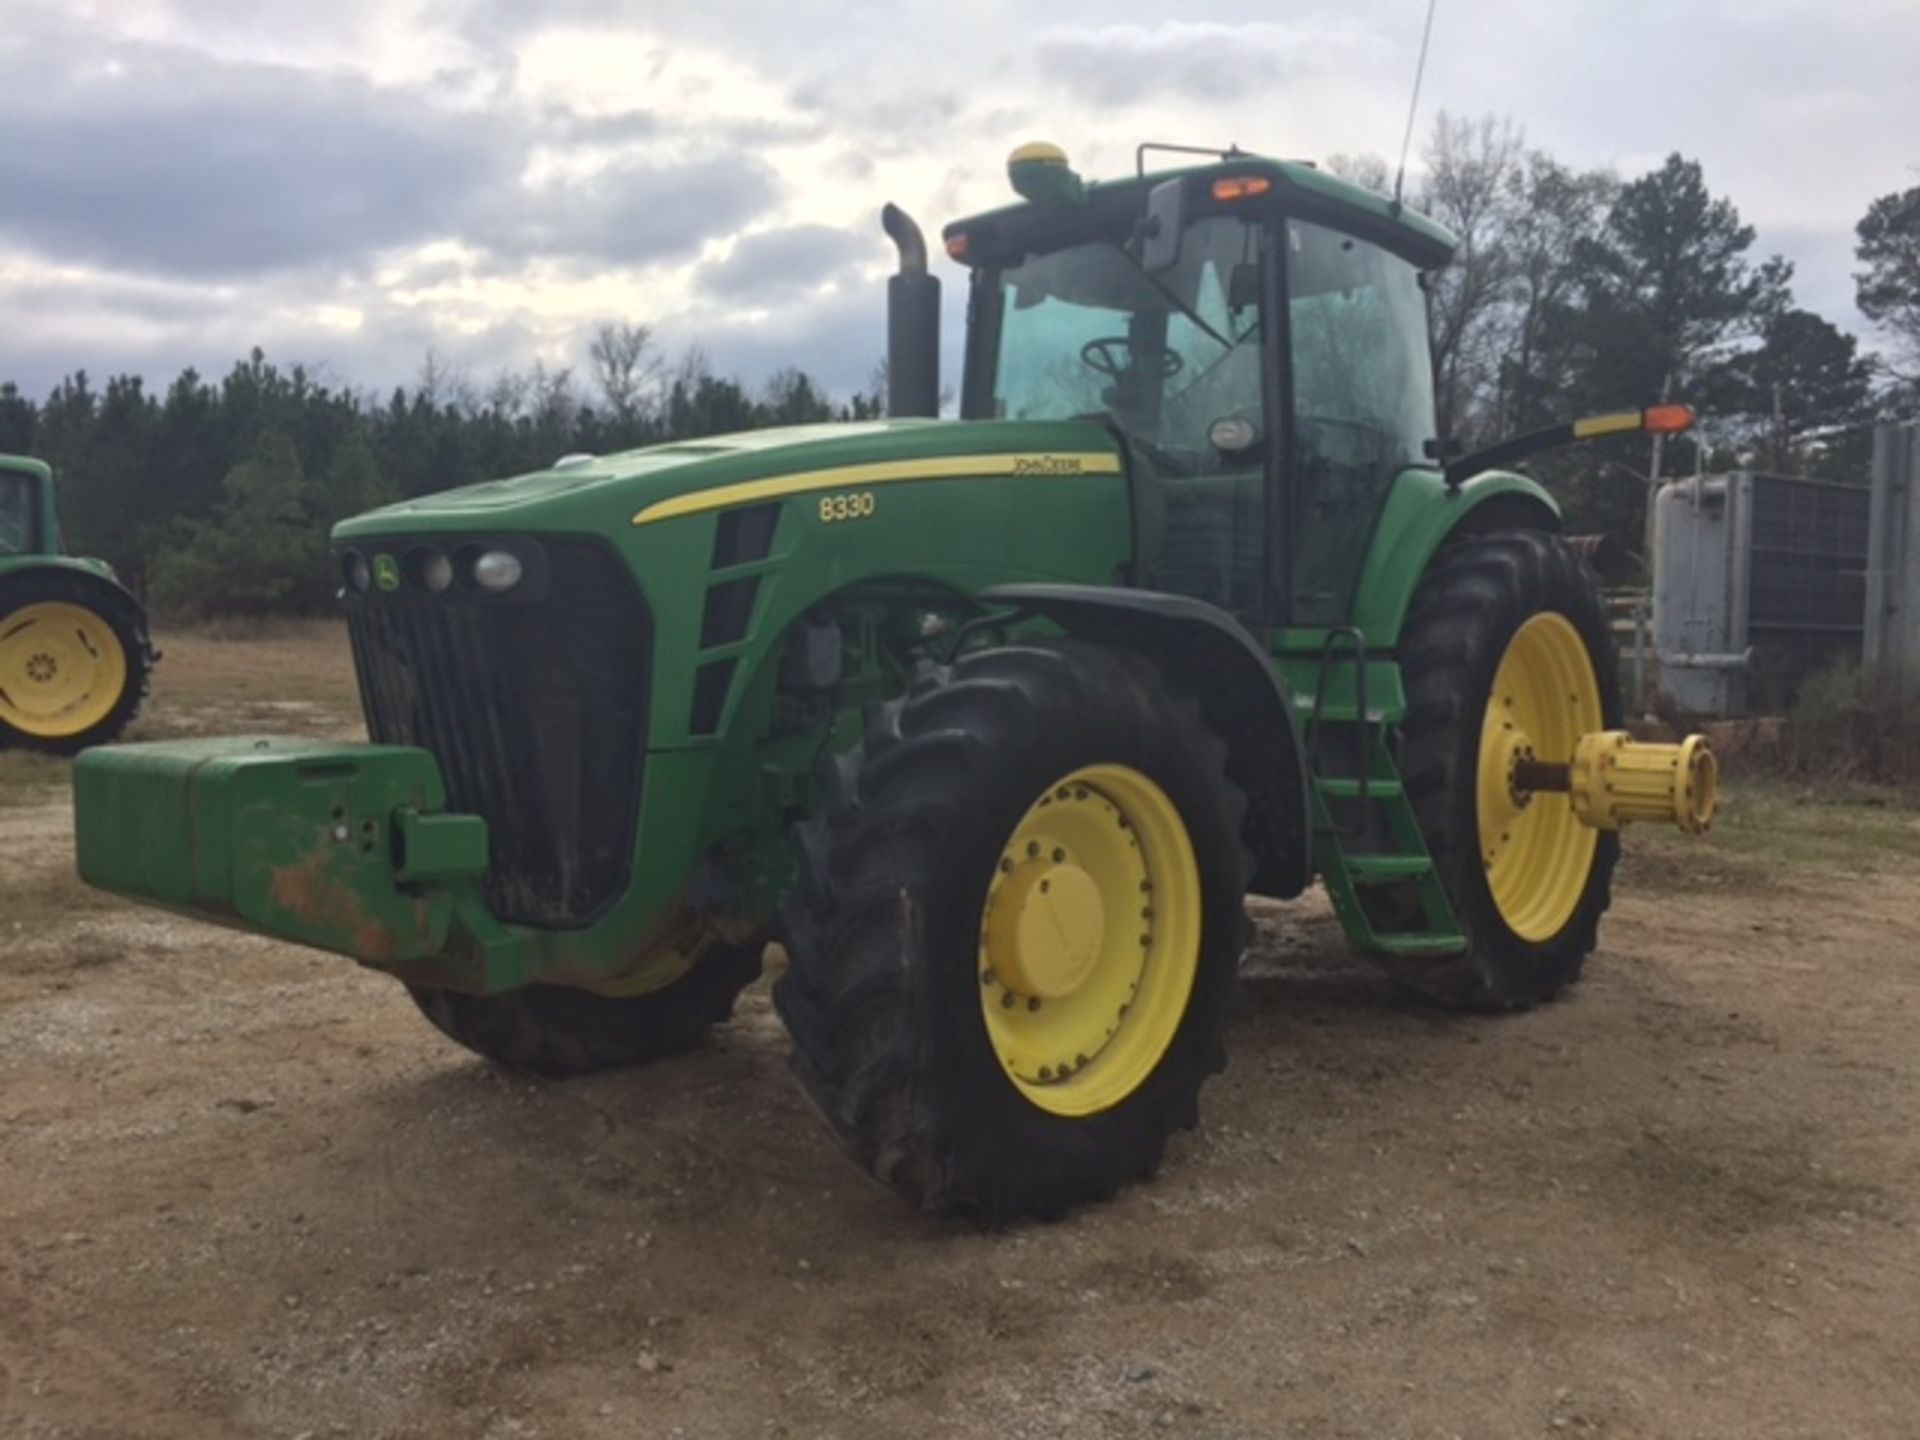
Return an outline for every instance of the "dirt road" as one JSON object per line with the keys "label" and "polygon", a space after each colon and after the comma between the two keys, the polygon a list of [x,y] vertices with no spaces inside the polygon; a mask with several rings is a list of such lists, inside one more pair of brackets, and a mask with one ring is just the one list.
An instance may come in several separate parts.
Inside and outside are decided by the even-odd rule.
{"label": "dirt road", "polygon": [[[1066,1222],[989,1233],[912,1216],[841,1161],[784,1076],[784,1041],[761,985],[704,1053],[646,1071],[553,1086],[502,1075],[440,1040],[392,983],[324,957],[121,906],[68,879],[70,826],[58,767],[12,760],[0,781],[0,1437],[1188,1436],[1912,1436],[1920,1432],[1920,821],[1908,811],[1800,805],[1778,791],[1737,800],[1722,838],[1704,848],[1636,835],[1602,953],[1574,997],[1527,1017],[1461,1021],[1406,1007],[1344,952],[1320,904],[1264,911],[1226,1074],[1206,1094],[1203,1132],[1176,1144],[1160,1180]],[[314,628],[249,642],[176,641],[148,734],[235,728],[350,730],[350,680],[335,632]]]}

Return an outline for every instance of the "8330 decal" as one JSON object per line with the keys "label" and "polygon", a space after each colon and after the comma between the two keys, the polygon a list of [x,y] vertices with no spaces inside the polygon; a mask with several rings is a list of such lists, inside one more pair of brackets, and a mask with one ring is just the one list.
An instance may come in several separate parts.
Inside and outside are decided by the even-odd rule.
{"label": "8330 decal", "polygon": [[831,523],[869,518],[875,513],[875,497],[871,491],[821,496],[818,504],[819,519],[823,522]]}

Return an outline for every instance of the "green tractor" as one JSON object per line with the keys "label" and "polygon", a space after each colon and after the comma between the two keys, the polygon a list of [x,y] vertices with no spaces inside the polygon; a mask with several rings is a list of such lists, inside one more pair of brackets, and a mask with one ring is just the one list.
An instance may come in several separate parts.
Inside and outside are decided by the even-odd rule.
{"label": "green tractor", "polygon": [[1291,899],[1320,877],[1352,941],[1433,1002],[1496,1012],[1540,1003],[1577,978],[1608,903],[1620,825],[1641,818],[1703,828],[1714,810],[1714,762],[1702,743],[1637,744],[1622,733],[1614,649],[1593,576],[1562,538],[1550,497],[1494,463],[1584,435],[1686,424],[1679,408],[1599,417],[1460,458],[1436,436],[1422,278],[1451,254],[1445,230],[1307,166],[1244,155],[1091,185],[1044,145],[1014,152],[1015,205],[949,226],[945,249],[972,273],[960,420],[938,420],[938,291],[917,226],[891,205],[882,218],[902,257],[889,291],[890,419],[669,443],[404,503],[342,523],[333,540],[371,746],[250,738],[97,749],[76,767],[79,867],[89,882],[181,911],[339,952],[400,979],[431,1023],[480,1055],[538,1074],[574,1074],[684,1050],[724,1017],[776,938],[789,960],[773,991],[802,1088],[857,1164],[922,1208],[979,1215],[1054,1214],[1150,1173],[1220,1067],[1249,893]]}
{"label": "green tractor", "polygon": [[51,469],[39,460],[0,454],[0,749],[18,747],[67,754],[114,739],[138,713],[155,659],[143,609],[104,562],[63,555]]}

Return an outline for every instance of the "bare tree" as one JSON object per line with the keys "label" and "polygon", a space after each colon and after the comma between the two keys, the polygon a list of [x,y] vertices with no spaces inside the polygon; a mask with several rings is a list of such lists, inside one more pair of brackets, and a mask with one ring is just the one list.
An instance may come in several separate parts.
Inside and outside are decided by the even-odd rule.
{"label": "bare tree", "polygon": [[1574,172],[1541,152],[1532,152],[1513,182],[1516,194],[1508,239],[1510,274],[1500,342],[1504,357],[1496,390],[1496,430],[1515,430],[1542,421],[1554,406],[1545,403],[1549,395],[1567,383],[1567,357],[1555,353],[1555,328],[1578,303],[1584,278],[1580,249],[1600,228],[1620,186],[1606,171]]}
{"label": "bare tree", "polygon": [[464,415],[475,413],[477,398],[476,391],[464,368],[446,360],[435,348],[429,348],[422,361],[416,385],[417,397],[431,408],[443,408]]}
{"label": "bare tree", "polygon": [[1383,195],[1390,195],[1392,187],[1391,172],[1384,158],[1372,153],[1352,154],[1337,153],[1327,156],[1322,163],[1327,172],[1337,178],[1364,189]]}
{"label": "bare tree", "polygon": [[605,322],[599,325],[588,351],[596,383],[614,419],[624,428],[631,428],[645,418],[661,380],[662,364],[651,349],[652,332],[649,326],[625,322]]}
{"label": "bare tree", "polygon": [[1519,194],[1515,182],[1525,164],[1524,135],[1510,120],[1489,115],[1467,122],[1441,111],[1423,153],[1426,172],[1418,193],[1418,208],[1453,231],[1459,242],[1452,262],[1437,274],[1430,287],[1430,324],[1441,434],[1480,437],[1497,419],[1476,413],[1477,401],[1491,394],[1504,351],[1502,304],[1514,267],[1512,240]]}

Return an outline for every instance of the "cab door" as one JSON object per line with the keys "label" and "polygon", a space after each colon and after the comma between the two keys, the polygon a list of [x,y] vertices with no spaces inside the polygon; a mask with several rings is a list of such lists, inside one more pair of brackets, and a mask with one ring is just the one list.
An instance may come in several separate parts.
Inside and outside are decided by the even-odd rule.
{"label": "cab door", "polygon": [[1338,625],[1351,617],[1355,586],[1377,519],[1396,476],[1408,468],[1433,465],[1426,448],[1436,428],[1425,300],[1416,266],[1377,245],[1318,223],[1286,221],[1285,292],[1290,414],[1283,489],[1287,555],[1288,620],[1295,626]]}

